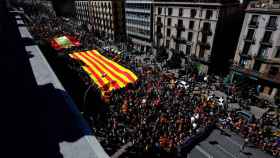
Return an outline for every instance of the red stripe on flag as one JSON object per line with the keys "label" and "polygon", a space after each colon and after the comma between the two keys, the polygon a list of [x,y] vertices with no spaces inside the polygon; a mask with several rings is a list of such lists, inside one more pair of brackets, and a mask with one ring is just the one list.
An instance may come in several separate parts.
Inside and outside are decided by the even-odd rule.
{"label": "red stripe on flag", "polygon": [[[101,86],[104,86],[106,84],[104,82],[98,75],[91,67],[87,66],[91,73],[98,81]],[[84,60],[82,59],[78,56],[74,54],[76,53],[72,54],[74,56],[79,59]],[[85,61],[84,63],[86,64]]]}
{"label": "red stripe on flag", "polygon": [[108,66],[101,62],[97,60],[99,58],[96,56],[91,56],[89,52],[86,52],[86,53],[89,57],[90,58],[101,65],[101,66],[105,67],[103,68],[105,69],[112,75],[120,81],[125,85],[129,82],[126,81],[117,74],[109,69]]}
{"label": "red stripe on flag", "polygon": [[99,56],[99,54],[97,54],[92,51],[91,50],[91,54],[95,56],[111,67],[116,71],[125,75],[130,81],[134,82],[136,80],[126,72],[120,69],[113,64],[111,63]]}
{"label": "red stripe on flag", "polygon": [[[89,57],[84,54],[84,52],[80,53],[80,55],[84,57],[85,59],[86,57],[86,60],[90,63],[100,72],[102,73],[100,74],[104,74],[106,73],[102,70],[101,69],[100,67],[96,65],[93,61],[91,61]],[[105,78],[110,81],[110,87],[112,82],[113,83],[114,82],[112,78],[110,76],[106,75]],[[117,89],[121,88],[120,87],[118,84],[115,84],[114,88]]]}

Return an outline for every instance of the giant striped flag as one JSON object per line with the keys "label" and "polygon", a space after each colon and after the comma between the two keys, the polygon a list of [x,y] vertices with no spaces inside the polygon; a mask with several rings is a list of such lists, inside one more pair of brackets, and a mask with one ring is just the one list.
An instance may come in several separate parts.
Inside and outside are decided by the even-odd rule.
{"label": "giant striped flag", "polygon": [[128,83],[133,83],[138,79],[136,75],[134,73],[113,61],[108,59],[102,55],[96,50],[91,51],[77,52],[70,54],[71,58],[79,60],[86,64],[85,65],[81,67],[89,74],[91,78],[98,86],[103,92],[106,91],[110,91],[125,87]]}

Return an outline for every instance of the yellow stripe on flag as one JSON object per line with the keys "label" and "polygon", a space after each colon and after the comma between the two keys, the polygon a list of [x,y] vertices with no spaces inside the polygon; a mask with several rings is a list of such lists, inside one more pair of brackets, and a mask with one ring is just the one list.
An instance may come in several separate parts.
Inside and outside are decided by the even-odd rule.
{"label": "yellow stripe on flag", "polygon": [[104,73],[105,71],[105,74],[109,76],[112,80],[116,81],[119,86],[121,87],[125,87],[125,83],[123,83],[114,76],[113,75],[113,74],[109,72],[107,68],[102,66],[102,65],[97,62],[91,57],[85,53],[83,53],[83,55],[88,57],[88,61],[89,60],[95,63],[97,67],[98,66]]}
{"label": "yellow stripe on flag", "polygon": [[88,68],[91,68],[98,76],[101,80],[103,80],[104,83],[107,84],[110,82],[104,77],[101,77],[104,75],[99,71],[97,70],[95,66],[94,66],[85,58],[80,55],[80,53],[75,53],[75,55],[87,65],[90,67]]}
{"label": "yellow stripe on flag", "polygon": [[93,54],[90,52],[88,52],[89,57],[90,56],[95,60],[105,65],[105,67],[117,75],[124,80],[124,84],[126,84],[130,82],[131,82],[124,74],[119,72],[119,71],[114,70],[111,66],[107,64],[98,58]]}
{"label": "yellow stripe on flag", "polygon": [[97,84],[100,89],[102,86],[98,81],[97,78],[95,78],[88,68],[89,67],[83,66],[81,67],[83,68],[85,72],[87,72],[93,81]]}
{"label": "yellow stripe on flag", "polygon": [[111,60],[108,59],[101,55],[97,50],[95,50],[91,51],[103,59],[109,62],[121,70],[129,74],[129,75],[135,80],[130,82],[132,82],[136,81],[138,79],[136,75],[134,73],[120,65]]}

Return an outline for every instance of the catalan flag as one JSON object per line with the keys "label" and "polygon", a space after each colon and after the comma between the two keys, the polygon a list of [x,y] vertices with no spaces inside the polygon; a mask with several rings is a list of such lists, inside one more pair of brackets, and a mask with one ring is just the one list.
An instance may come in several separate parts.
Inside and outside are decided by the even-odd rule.
{"label": "catalan flag", "polygon": [[108,59],[102,55],[96,50],[90,50],[92,51],[76,52],[68,55],[72,58],[81,61],[86,65],[81,67],[88,73],[91,78],[97,85],[101,90],[102,92],[107,91],[111,91],[114,89],[116,90],[124,87],[129,83],[133,83],[138,79],[136,75],[132,72],[124,67],[113,61]]}

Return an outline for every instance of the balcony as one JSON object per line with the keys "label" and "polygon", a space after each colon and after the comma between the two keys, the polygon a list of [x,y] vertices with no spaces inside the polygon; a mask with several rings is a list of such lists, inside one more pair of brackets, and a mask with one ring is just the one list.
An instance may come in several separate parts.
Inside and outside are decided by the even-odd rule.
{"label": "balcony", "polygon": [[185,31],[185,27],[181,24],[180,25],[176,24],[175,23],[175,28],[179,31]]}
{"label": "balcony", "polygon": [[272,41],[270,40],[264,40],[264,39],[260,41],[260,45],[261,44],[265,46],[272,47]]}
{"label": "balcony", "polygon": [[202,28],[200,31],[204,34],[206,34],[208,36],[212,36],[213,33],[212,32],[210,29]]}
{"label": "balcony", "polygon": [[207,58],[202,58],[204,57],[201,58],[194,55],[191,55],[190,57],[192,61],[198,62],[203,64],[207,65],[211,64],[210,58],[209,56],[207,60]]}
{"label": "balcony", "polygon": [[277,30],[277,26],[274,22],[274,24],[268,24],[266,25],[266,29],[269,30],[273,31]]}
{"label": "balcony", "polygon": [[159,39],[163,38],[163,35],[161,31],[157,31],[156,33],[156,37]]}
{"label": "balcony", "polygon": [[255,40],[256,42],[255,37],[248,37],[248,36],[244,38],[244,41],[252,44],[255,44]]}
{"label": "balcony", "polygon": [[204,41],[198,41],[198,44],[202,47],[206,49],[210,49],[211,47],[209,43],[210,42]]}
{"label": "balcony", "polygon": [[187,40],[185,38],[176,36],[172,36],[172,37],[176,43],[182,44],[186,44]]}
{"label": "balcony", "polygon": [[248,25],[248,27],[253,28],[258,28],[259,23],[257,22],[250,22]]}
{"label": "balcony", "polygon": [[230,68],[235,71],[243,74],[244,75],[250,76],[253,77],[260,79],[265,80],[278,84],[280,84],[280,72],[279,72],[275,75],[271,75],[268,73],[262,73],[251,69],[247,69],[242,67],[238,65],[235,65]]}
{"label": "balcony", "polygon": [[157,21],[156,24],[156,26],[161,28],[162,26],[163,28],[163,25],[161,21]]}
{"label": "balcony", "polygon": [[257,55],[259,56],[256,56],[255,60],[265,63],[270,64],[280,65],[280,60],[268,58],[267,56]]}
{"label": "balcony", "polygon": [[239,53],[239,56],[247,59],[252,59],[252,55],[244,53]]}

